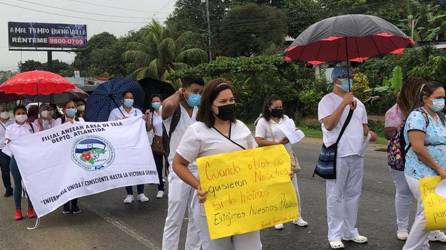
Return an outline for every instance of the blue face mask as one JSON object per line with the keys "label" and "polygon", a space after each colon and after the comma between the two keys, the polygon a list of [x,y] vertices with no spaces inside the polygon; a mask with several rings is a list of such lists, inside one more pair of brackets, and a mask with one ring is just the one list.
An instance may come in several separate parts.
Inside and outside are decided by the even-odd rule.
{"label": "blue face mask", "polygon": [[66,109],[65,113],[67,117],[75,117],[76,113],[77,113],[77,109],[75,108],[68,108],[70,109]]}
{"label": "blue face mask", "polygon": [[159,110],[161,106],[161,103],[159,102],[153,102],[152,104],[152,108],[155,110]]}
{"label": "blue face mask", "polygon": [[129,108],[133,106],[134,102],[134,99],[124,99],[124,100],[123,104],[125,108]]}
{"label": "blue face mask", "polygon": [[201,100],[201,96],[200,94],[196,94],[192,93],[193,94],[189,94],[186,101],[187,101],[188,105],[192,108],[200,105]]}
{"label": "blue face mask", "polygon": [[352,80],[350,79],[339,79],[341,82],[340,86],[339,84],[338,86],[345,92],[350,92],[352,89]]}
{"label": "blue face mask", "polygon": [[433,99],[432,102],[431,110],[434,112],[438,112],[443,110],[445,106],[445,99],[441,98],[442,99]]}

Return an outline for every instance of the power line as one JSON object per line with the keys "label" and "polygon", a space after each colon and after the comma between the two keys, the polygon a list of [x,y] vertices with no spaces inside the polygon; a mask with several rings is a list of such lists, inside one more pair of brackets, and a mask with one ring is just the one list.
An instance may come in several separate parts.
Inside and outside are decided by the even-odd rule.
{"label": "power line", "polygon": [[63,8],[51,6],[52,5],[43,4],[25,0],[17,0],[17,1],[26,3],[37,6],[42,7],[50,8],[64,11],[80,13],[84,14],[100,16],[117,18],[134,19],[144,19],[147,17],[134,17],[115,15],[111,15],[98,13],[85,11],[76,10]]}
{"label": "power line", "polygon": [[43,13],[56,16],[66,17],[78,19],[90,20],[95,21],[109,23],[122,23],[141,24],[145,24],[148,22],[137,22],[127,21],[109,20],[99,19],[93,18],[76,16],[63,14],[41,10],[37,10],[35,9],[17,5],[3,2],[0,2],[0,5],[3,5],[17,8],[31,11],[39,13]]}

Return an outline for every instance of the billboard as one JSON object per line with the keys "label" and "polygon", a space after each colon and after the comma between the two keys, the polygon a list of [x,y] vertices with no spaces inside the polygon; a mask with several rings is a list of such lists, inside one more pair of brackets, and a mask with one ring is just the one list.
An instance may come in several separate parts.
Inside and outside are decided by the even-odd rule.
{"label": "billboard", "polygon": [[76,49],[85,48],[87,45],[87,25],[69,24],[47,23],[36,23],[14,22],[8,22],[9,46],[10,49],[27,49],[45,50],[52,49],[56,50],[69,49]]}

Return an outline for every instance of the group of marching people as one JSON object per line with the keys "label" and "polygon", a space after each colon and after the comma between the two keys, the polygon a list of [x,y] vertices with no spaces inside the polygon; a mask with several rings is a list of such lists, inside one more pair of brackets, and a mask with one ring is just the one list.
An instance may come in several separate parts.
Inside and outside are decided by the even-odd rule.
{"label": "group of marching people", "polygon": [[[235,93],[230,80],[216,79],[205,84],[201,77],[184,77],[181,88],[163,101],[160,95],[150,96],[151,107],[144,112],[134,107],[134,94],[129,91],[124,92],[122,105],[110,112],[109,121],[143,115],[159,176],[157,198],[164,198],[164,164],[167,168],[168,206],[161,247],[166,250],[178,249],[181,228],[187,211],[188,224],[185,249],[223,250],[230,249],[263,249],[259,231],[251,232],[213,240],[210,239],[203,205],[208,193],[200,187],[196,160],[200,157],[265,146],[284,145],[290,156],[292,181],[301,209],[300,195],[296,173],[301,169],[289,141],[279,127],[281,123],[293,121],[285,114],[282,100],[278,97],[270,97],[265,102],[262,114],[256,122],[255,137],[245,124],[237,118]],[[404,83],[395,105],[386,112],[384,133],[391,143],[398,138],[405,141],[408,146],[401,150],[405,165],[397,167],[389,161],[389,171],[395,185],[396,238],[405,241],[404,250],[429,249],[429,241],[446,242],[446,235],[440,231],[429,232],[425,228],[425,218],[419,191],[419,179],[428,176],[439,176],[446,178],[446,121],[443,111],[445,104],[445,89],[441,83],[412,78]],[[321,123],[324,146],[329,147],[336,144],[336,179],[326,179],[326,202],[329,246],[333,249],[345,248],[343,240],[361,244],[367,243],[368,238],[360,234],[356,226],[359,200],[361,194],[364,171],[364,146],[368,140],[375,141],[377,136],[368,126],[367,112],[363,103],[352,94],[351,70],[345,67],[335,67],[332,72],[332,92],[324,96],[318,106],[318,119]],[[17,106],[14,110],[14,120],[10,119],[4,107],[0,107],[0,139],[6,143],[19,137],[54,127],[67,122],[80,122],[86,103],[69,101],[63,107],[63,115],[55,120],[54,107],[43,104],[35,121],[30,119],[29,111],[23,106]],[[0,151],[0,164],[7,197],[13,195],[16,209],[15,220],[23,219],[21,209],[21,176],[14,158]],[[63,213],[80,213],[76,198],[63,206]],[[417,213],[410,231],[409,226],[410,206],[415,197],[417,204]],[[144,192],[144,185],[138,185],[136,199],[141,202],[149,201]],[[131,203],[135,200],[132,187],[126,187],[125,203]],[[309,224],[301,216],[291,223],[303,227]],[[28,218],[34,218],[35,214],[29,199]],[[161,150],[157,146],[167,137],[169,144]],[[10,186],[9,171],[14,178],[14,187]],[[274,225],[277,230],[283,229],[283,225]]]}

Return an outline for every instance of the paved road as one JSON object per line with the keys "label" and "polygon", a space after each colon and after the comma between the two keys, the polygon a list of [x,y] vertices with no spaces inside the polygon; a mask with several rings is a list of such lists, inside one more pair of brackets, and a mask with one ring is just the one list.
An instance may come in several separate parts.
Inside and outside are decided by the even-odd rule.
{"label": "paved road", "polygon": [[[166,199],[155,200],[155,189],[152,185],[145,190],[151,201],[143,204],[137,203],[126,205],[122,204],[124,190],[120,189],[81,199],[80,202],[83,213],[79,215],[62,215],[60,209],[42,219],[40,227],[36,230],[30,231],[25,228],[32,225],[35,221],[25,220],[17,222],[12,221],[13,210],[12,199],[0,198],[0,249],[52,249],[159,249],[161,245],[162,231],[167,208]],[[307,142],[296,147],[296,151],[302,162],[304,169],[299,177],[299,184],[302,191],[303,201],[303,216],[311,225],[307,228],[299,228],[291,224],[285,225],[285,230],[279,231],[269,229],[262,231],[262,242],[265,249],[328,249],[325,210],[324,180],[312,177],[313,166],[319,150],[319,144],[311,141]],[[361,233],[369,237],[369,244],[360,246],[351,244],[347,244],[348,249],[401,249],[402,243],[395,238],[393,199],[393,186],[387,169],[385,165],[385,154],[381,152],[368,151],[365,163],[365,175],[363,193],[361,200],[359,218],[359,228]],[[445,245],[433,244],[432,249],[445,249]],[[184,247],[184,236],[179,244]]]}

